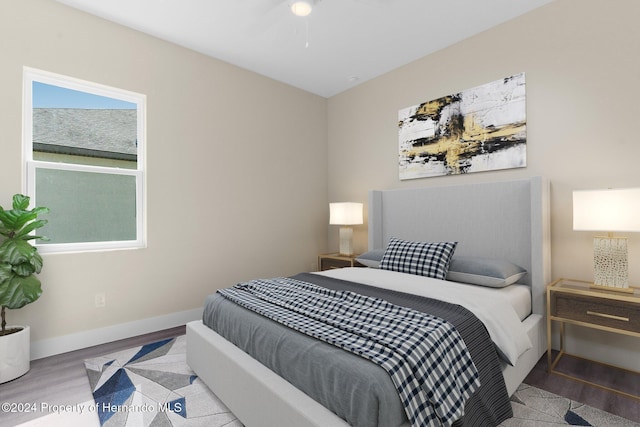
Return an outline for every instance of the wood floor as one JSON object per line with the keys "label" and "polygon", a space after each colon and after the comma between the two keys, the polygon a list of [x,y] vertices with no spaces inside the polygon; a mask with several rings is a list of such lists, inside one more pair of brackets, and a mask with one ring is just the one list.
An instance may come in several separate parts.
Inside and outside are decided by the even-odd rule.
{"label": "wood floor", "polygon": [[[19,379],[0,385],[0,402],[35,403],[37,407],[43,402],[51,405],[84,403],[93,400],[83,364],[83,360],[159,340],[184,334],[186,330],[183,326],[59,355],[33,361],[29,372]],[[524,381],[528,384],[552,392],[626,418],[640,424],[640,400],[630,398],[557,375],[548,375],[547,370],[546,356],[544,356]],[[634,373],[572,357],[565,356],[558,366],[559,370],[577,375],[583,375],[586,380],[604,381],[627,390],[633,394],[640,395],[640,374]],[[0,412],[0,427],[11,427],[46,414],[39,411],[33,412],[12,413]]]}
{"label": "wood floor", "polygon": [[556,371],[619,390],[639,397],[633,398],[592,386],[581,381],[554,374],[547,374],[547,358],[545,354],[523,382],[536,387],[620,416],[640,424],[640,373],[633,372],[594,362],[568,355],[564,355],[556,367]]}

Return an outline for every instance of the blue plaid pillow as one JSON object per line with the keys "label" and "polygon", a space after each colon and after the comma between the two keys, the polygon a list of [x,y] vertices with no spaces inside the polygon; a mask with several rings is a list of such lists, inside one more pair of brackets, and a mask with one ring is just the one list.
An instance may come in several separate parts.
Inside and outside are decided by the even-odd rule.
{"label": "blue plaid pillow", "polygon": [[434,243],[407,241],[392,237],[386,249],[380,264],[380,269],[388,270],[430,277],[445,280],[448,271],[450,262],[458,242],[438,242]]}

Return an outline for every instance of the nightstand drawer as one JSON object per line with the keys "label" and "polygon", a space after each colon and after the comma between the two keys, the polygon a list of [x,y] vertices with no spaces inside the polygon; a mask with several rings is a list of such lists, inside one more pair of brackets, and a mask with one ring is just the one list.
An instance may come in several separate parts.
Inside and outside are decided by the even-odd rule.
{"label": "nightstand drawer", "polygon": [[335,269],[339,268],[348,267],[349,267],[353,264],[349,261],[341,260],[337,259],[325,258],[321,260],[321,270]]}
{"label": "nightstand drawer", "polygon": [[318,270],[321,271],[340,268],[349,267],[362,267],[364,266],[356,261],[358,254],[350,255],[341,255],[337,253],[330,254],[322,254],[318,256]]}
{"label": "nightstand drawer", "polygon": [[553,316],[587,323],[640,333],[640,311],[637,304],[611,300],[611,301],[604,300],[600,298],[559,293],[552,293],[551,312]]}

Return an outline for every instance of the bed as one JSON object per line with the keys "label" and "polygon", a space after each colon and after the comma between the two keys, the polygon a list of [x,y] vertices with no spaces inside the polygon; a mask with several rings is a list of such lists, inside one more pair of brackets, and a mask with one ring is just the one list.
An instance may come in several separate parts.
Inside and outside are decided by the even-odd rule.
{"label": "bed", "polygon": [[[530,304],[520,310],[513,308],[519,317],[517,326],[527,338],[528,345],[526,350],[516,355],[512,364],[502,361],[500,366],[507,392],[510,396],[545,352],[546,348],[544,326],[544,288],[549,279],[549,235],[548,184],[541,176],[530,179],[468,185],[380,191],[371,191],[369,197],[369,249],[373,251],[385,249],[393,238],[427,242],[456,241],[455,257],[503,259],[522,267],[528,272],[517,281],[528,292]],[[347,422],[205,325],[201,320],[187,324],[187,360],[190,366],[246,426],[348,426]],[[331,277],[341,280],[365,282],[369,286],[376,286],[378,274],[374,268],[352,268],[316,274],[320,278]],[[457,287],[458,283],[448,279],[447,283]]]}

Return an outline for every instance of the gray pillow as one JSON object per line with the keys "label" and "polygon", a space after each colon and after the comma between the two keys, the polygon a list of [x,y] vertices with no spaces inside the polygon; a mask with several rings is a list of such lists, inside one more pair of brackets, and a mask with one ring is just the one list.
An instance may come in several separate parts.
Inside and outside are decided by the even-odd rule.
{"label": "gray pillow", "polygon": [[364,253],[358,256],[356,259],[359,263],[372,268],[379,268],[381,261],[385,251],[385,249],[375,249]]}
{"label": "gray pillow", "polygon": [[490,287],[499,288],[507,286],[516,282],[528,273],[524,268],[505,260],[466,256],[455,256],[451,260],[446,278],[446,280]]}

